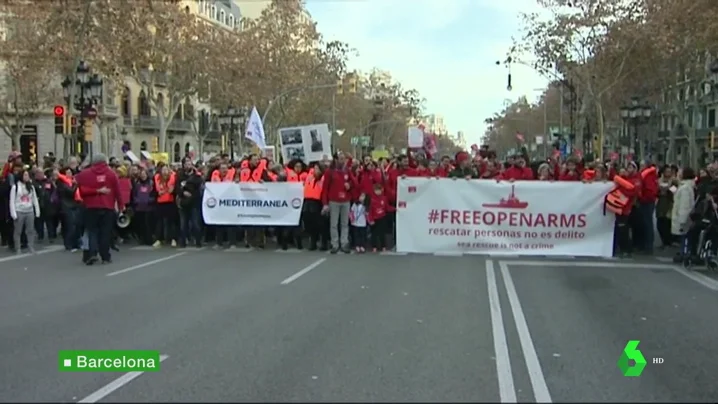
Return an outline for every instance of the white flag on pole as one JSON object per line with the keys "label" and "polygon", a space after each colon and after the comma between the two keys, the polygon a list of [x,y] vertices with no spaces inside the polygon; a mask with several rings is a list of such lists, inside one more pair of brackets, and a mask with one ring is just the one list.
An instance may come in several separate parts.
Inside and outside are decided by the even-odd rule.
{"label": "white flag on pole", "polygon": [[266,144],[265,135],[262,122],[255,105],[252,110],[246,127],[245,138],[248,138],[256,144],[261,151],[267,148]]}

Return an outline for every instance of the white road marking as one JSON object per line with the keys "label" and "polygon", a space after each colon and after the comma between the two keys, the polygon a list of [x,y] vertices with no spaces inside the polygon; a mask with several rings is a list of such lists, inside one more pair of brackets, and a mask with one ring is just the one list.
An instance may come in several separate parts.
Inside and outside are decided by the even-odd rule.
{"label": "white road marking", "polygon": [[60,251],[65,248],[61,246],[49,246],[42,249],[37,249],[35,254],[29,253],[25,253],[17,255],[14,254],[10,256],[0,258],[0,262],[5,262],[34,256],[39,255]]}
{"label": "white road marking", "polygon": [[[145,371],[137,371],[135,372],[129,372],[123,375],[91,394],[77,402],[79,403],[96,403],[143,374]],[[169,358],[168,355],[160,355],[160,363]]]}
{"label": "white road marking", "polygon": [[292,249],[282,250],[281,248],[275,250],[276,253],[289,254],[293,254],[302,253],[305,251],[297,249]]}
{"label": "white road marking", "polygon": [[234,253],[245,253],[254,251],[254,249],[252,248],[239,247],[237,248],[229,248],[222,250],[223,252]]}
{"label": "white road marking", "polygon": [[304,268],[298,272],[287,278],[281,282],[281,285],[287,285],[309,272],[320,265],[328,259],[326,258],[321,258]]}
{"label": "white road marking", "polygon": [[380,255],[389,256],[405,256],[409,254],[405,252],[388,251],[384,251],[380,253]]}
{"label": "white road marking", "polygon": [[712,278],[698,272],[686,270],[680,266],[675,265],[652,263],[639,263],[609,262],[587,262],[577,261],[568,263],[563,261],[502,261],[500,264],[515,266],[529,266],[544,267],[548,266],[569,267],[607,268],[650,269],[670,269],[714,291],[718,291],[718,280]]}
{"label": "white road marking", "polygon": [[188,254],[185,252],[182,252],[150,261],[130,267],[120,270],[106,274],[107,277],[110,277],[125,273],[146,267],[159,263],[173,259],[183,255]]}
{"label": "white road marking", "polygon": [[158,250],[162,247],[156,247],[150,246],[143,245],[139,246],[135,246],[130,248],[130,250],[139,251],[147,251]]}
{"label": "white road marking", "polygon": [[432,254],[435,256],[445,256],[450,257],[455,256],[453,257],[463,256],[463,253],[461,252],[436,252]]}
{"label": "white road marking", "polygon": [[506,262],[499,262],[500,269],[515,322],[516,327],[530,379],[534,393],[535,399],[537,403],[551,403],[552,401],[536,351],[530,333],[511,275]]}
{"label": "white road marking", "polygon": [[501,403],[513,403],[517,402],[506,334],[503,321],[499,295],[493,261],[487,259],[485,264],[487,280],[493,338],[500,397]]}

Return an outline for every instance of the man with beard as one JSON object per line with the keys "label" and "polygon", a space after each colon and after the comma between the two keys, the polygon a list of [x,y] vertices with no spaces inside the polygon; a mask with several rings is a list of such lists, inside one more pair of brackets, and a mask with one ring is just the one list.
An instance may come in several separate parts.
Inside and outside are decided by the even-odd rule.
{"label": "man with beard", "polygon": [[186,247],[190,238],[194,240],[196,247],[200,248],[202,246],[201,225],[201,205],[203,182],[201,174],[197,172],[190,158],[184,158],[182,170],[178,173],[177,185],[175,188],[175,198],[178,207],[180,222],[180,233],[178,243],[181,248]]}

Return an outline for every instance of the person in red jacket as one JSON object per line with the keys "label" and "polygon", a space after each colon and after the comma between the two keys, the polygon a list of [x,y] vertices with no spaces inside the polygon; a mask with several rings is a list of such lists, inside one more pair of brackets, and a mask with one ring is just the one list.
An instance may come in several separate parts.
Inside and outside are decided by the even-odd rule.
{"label": "person in red jacket", "polygon": [[373,161],[365,159],[365,162],[357,177],[357,186],[353,194],[355,202],[361,194],[370,195],[373,191],[374,184],[383,184],[382,176]]}
{"label": "person in red jacket", "polygon": [[442,170],[439,167],[436,161],[430,160],[428,163],[427,169],[423,174],[423,176],[427,177],[442,178],[446,177],[447,174]]}
{"label": "person in red jacket", "polygon": [[530,167],[526,167],[526,160],[521,156],[515,156],[513,159],[513,163],[503,174],[501,180],[533,180],[534,178],[533,172]]}
{"label": "person in red jacket", "polygon": [[399,155],[397,159],[396,167],[389,172],[388,184],[384,188],[384,193],[389,203],[387,210],[387,218],[386,231],[391,233],[393,242],[396,242],[395,224],[396,222],[396,208],[398,192],[398,179],[402,177],[417,177],[418,175],[417,171],[409,166],[409,161],[408,157],[404,155]]}
{"label": "person in red jacket", "polygon": [[88,265],[95,264],[98,252],[103,263],[111,263],[110,251],[112,234],[116,219],[115,210],[123,211],[125,203],[122,199],[118,178],[114,171],[107,165],[107,157],[103,154],[95,154],[91,161],[91,166],[78,173],[75,178],[85,209],[84,222],[89,241],[89,249],[83,256],[83,261]]}
{"label": "person in red jacket", "polygon": [[566,167],[561,172],[559,176],[559,181],[581,181],[582,179],[581,173],[579,169],[579,165],[575,158],[571,157],[566,162]]}
{"label": "person in red jacket", "polygon": [[371,240],[373,252],[382,251],[386,251],[387,221],[387,209],[389,204],[383,191],[383,187],[379,184],[375,184],[373,191],[370,195],[369,206],[369,211],[367,219],[371,229]]}
{"label": "person in red jacket", "polygon": [[330,235],[332,247],[331,253],[335,254],[340,250],[348,254],[351,252],[349,242],[349,220],[350,204],[353,188],[357,187],[356,180],[351,170],[347,165],[346,157],[342,152],[337,152],[334,156],[329,168],[325,171],[322,192],[323,214],[329,214],[330,222]]}
{"label": "person in red jacket", "polygon": [[650,254],[653,252],[655,231],[654,230],[653,219],[659,191],[657,170],[654,165],[649,164],[640,172],[641,184],[641,191],[638,197],[639,204],[637,213],[641,219],[643,234],[642,243],[640,243],[644,252]]}

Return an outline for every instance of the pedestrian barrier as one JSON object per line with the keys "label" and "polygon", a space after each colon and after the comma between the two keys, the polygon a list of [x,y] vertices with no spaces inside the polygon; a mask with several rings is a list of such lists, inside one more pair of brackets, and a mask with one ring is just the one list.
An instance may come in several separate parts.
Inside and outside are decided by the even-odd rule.
{"label": "pedestrian barrier", "polygon": [[613,183],[594,183],[519,181],[515,182],[471,181],[461,179],[401,178],[398,185],[397,216],[397,251],[408,253],[468,253],[502,255],[536,255],[561,256],[611,257],[613,253],[614,214],[604,214],[604,196],[614,188]]}

